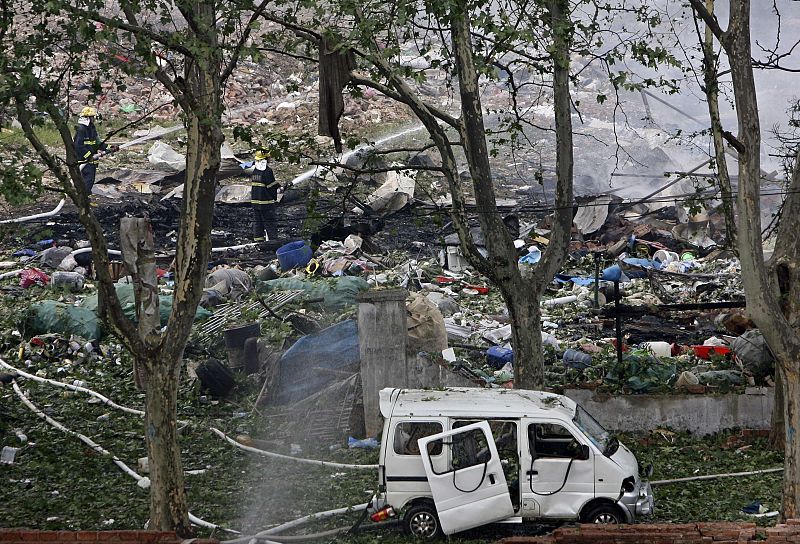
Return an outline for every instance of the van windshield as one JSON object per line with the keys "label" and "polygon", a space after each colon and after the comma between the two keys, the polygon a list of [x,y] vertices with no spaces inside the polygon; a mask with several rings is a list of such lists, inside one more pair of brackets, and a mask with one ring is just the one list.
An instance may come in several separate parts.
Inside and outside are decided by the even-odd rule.
{"label": "van windshield", "polygon": [[609,432],[603,428],[601,424],[594,419],[588,412],[579,405],[577,405],[575,415],[573,421],[578,428],[584,433],[601,452],[605,452],[610,440],[612,438]]}

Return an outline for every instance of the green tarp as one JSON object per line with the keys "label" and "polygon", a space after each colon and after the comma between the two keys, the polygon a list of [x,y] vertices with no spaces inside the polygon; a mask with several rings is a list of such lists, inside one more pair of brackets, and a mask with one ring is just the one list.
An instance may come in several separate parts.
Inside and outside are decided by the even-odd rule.
{"label": "green tarp", "polygon": [[274,291],[297,290],[305,290],[307,298],[323,298],[322,306],[328,311],[339,311],[356,303],[356,298],[359,292],[369,289],[369,284],[362,278],[355,276],[343,276],[330,279],[311,281],[307,281],[295,278],[281,278],[257,283],[257,291],[268,293]]}
{"label": "green tarp", "polygon": [[[118,284],[115,285],[117,294],[124,313],[131,320],[136,321],[136,310],[134,292],[132,284]],[[159,309],[161,325],[166,326],[172,306],[172,297],[168,295],[159,295]],[[98,305],[98,295],[95,293],[84,300],[81,307],[96,313]],[[206,319],[212,313],[198,306],[194,320]]]}
{"label": "green tarp", "polygon": [[100,323],[94,312],[86,308],[74,306],[51,300],[47,300],[32,304],[29,308],[25,321],[25,333],[29,336],[51,333],[59,333],[65,336],[76,335],[89,340],[100,339],[103,333]]}

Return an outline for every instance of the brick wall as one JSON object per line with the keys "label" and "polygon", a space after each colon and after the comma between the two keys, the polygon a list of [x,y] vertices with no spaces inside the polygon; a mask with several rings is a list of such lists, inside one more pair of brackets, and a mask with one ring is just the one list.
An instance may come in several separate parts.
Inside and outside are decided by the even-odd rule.
{"label": "brick wall", "polygon": [[[116,544],[177,544],[184,541],[174,533],[170,532],[146,531],[39,531],[23,529],[0,529],[0,544],[34,544],[38,543],[47,544],[65,543],[74,544],[99,544],[103,543]],[[204,539],[194,539],[192,544],[218,544],[218,540]]]}
{"label": "brick wall", "polygon": [[638,544],[642,543],[655,544],[740,544],[752,542],[759,542],[769,544],[800,543],[800,520],[793,519],[771,528],[757,528],[754,523],[734,522],[717,522],[682,524],[645,524],[612,526],[583,524],[575,527],[567,527],[556,529],[551,535],[536,537],[515,537],[504,539],[501,544]]}

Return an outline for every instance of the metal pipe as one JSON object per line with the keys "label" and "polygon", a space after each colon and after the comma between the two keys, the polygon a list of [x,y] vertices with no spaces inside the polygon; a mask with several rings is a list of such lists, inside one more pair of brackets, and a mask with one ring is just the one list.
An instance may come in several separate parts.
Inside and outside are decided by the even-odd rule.
{"label": "metal pipe", "polygon": [[[623,359],[623,346],[621,315],[618,311],[616,311],[615,320],[617,360],[620,365]],[[614,304],[615,310],[618,310],[620,298],[619,285],[619,280],[614,280]]]}

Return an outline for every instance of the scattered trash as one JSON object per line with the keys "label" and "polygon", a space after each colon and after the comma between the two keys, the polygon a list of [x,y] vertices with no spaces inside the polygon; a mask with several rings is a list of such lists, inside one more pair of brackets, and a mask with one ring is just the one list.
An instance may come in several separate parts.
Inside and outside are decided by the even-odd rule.
{"label": "scattered trash", "polygon": [[696,345],[691,347],[698,358],[708,360],[715,356],[724,356],[729,354],[732,350],[728,346]]}
{"label": "scattered trash", "polygon": [[50,279],[47,274],[35,268],[30,268],[22,271],[20,275],[20,287],[26,289],[34,285],[45,286],[49,283]]}
{"label": "scattered trash", "polygon": [[154,143],[148,151],[148,161],[156,167],[164,170],[176,172],[184,170],[186,166],[186,157],[173,149],[168,144],[159,141]]}
{"label": "scattered trash", "polygon": [[672,354],[672,346],[670,343],[661,341],[652,341],[650,342],[646,342],[642,344],[642,348],[650,352],[657,357],[670,357]]}
{"label": "scattered trash", "polygon": [[447,331],[443,317],[437,306],[423,295],[418,293],[412,293],[406,307],[408,312],[407,319],[408,333],[407,350],[412,353],[422,352],[437,353],[448,348]]}
{"label": "scattered trash", "polygon": [[43,251],[40,255],[40,261],[42,265],[51,269],[57,269],[65,258],[71,255],[74,249],[64,246],[60,246],[56,247],[51,247]]}
{"label": "scattered trash", "polygon": [[694,386],[697,386],[699,383],[699,379],[697,375],[690,371],[683,371],[678,377],[675,384],[677,389],[681,389],[681,388],[689,390]]}
{"label": "scattered trash", "polygon": [[746,514],[763,514],[768,512],[768,508],[761,503],[761,502],[757,500],[747,505],[742,508],[742,512]]}
{"label": "scattered trash", "polygon": [[352,437],[348,437],[348,448],[353,449],[376,449],[380,447],[380,443],[374,438],[357,439]]}
{"label": "scattered trash", "polygon": [[85,279],[83,275],[77,272],[60,271],[54,272],[51,278],[52,282],[52,287],[57,288],[64,288],[69,291],[76,292],[83,290]]}
{"label": "scattered trash", "polygon": [[745,332],[740,336],[732,341],[730,347],[735,354],[737,359],[741,362],[743,368],[757,378],[763,378],[773,374],[775,362],[763,336],[756,328]]}
{"label": "scattered trash", "polygon": [[508,363],[513,363],[513,352],[511,349],[498,346],[491,346],[486,352],[486,359],[489,366],[496,369],[501,369]]}
{"label": "scattered trash", "polygon": [[31,305],[28,309],[26,318],[24,322],[24,329],[27,335],[31,336],[52,333],[59,333],[67,336],[75,335],[88,340],[100,340],[103,336],[102,327],[95,313],[89,309],[51,300],[45,300]]}
{"label": "scattered trash", "polygon": [[5,464],[9,465],[14,464],[16,455],[21,449],[8,446],[4,446],[0,454],[0,464]]}
{"label": "scattered trash", "polygon": [[592,356],[586,353],[572,349],[566,349],[563,355],[563,361],[566,367],[578,370],[583,370],[592,366]]}
{"label": "scattered trash", "polygon": [[354,320],[346,320],[314,334],[302,337],[284,353],[280,360],[280,378],[274,402],[282,405],[298,402],[323,389],[332,383],[344,373],[357,374],[360,360],[357,324]]}
{"label": "scattered trash", "polygon": [[519,258],[519,264],[533,265],[539,262],[542,254],[540,249],[535,246],[529,246],[527,254]]}
{"label": "scattered trash", "polygon": [[232,370],[241,370],[245,365],[245,343],[248,339],[260,336],[260,325],[257,323],[250,323],[225,330],[224,333],[225,344],[228,357],[229,368]]}

